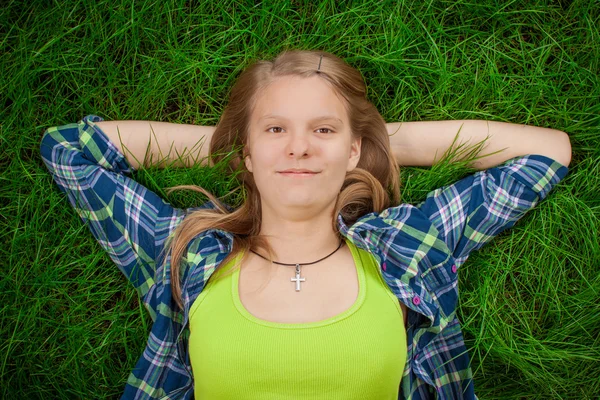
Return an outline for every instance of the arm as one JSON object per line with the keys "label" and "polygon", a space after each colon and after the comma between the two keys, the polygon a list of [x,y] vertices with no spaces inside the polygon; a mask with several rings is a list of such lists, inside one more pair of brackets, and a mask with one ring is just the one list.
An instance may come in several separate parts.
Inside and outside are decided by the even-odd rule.
{"label": "arm", "polygon": [[[562,131],[546,128],[501,122],[480,120],[450,120],[448,121],[426,121],[398,123],[387,123],[392,151],[400,165],[423,166],[431,166],[441,159],[443,154],[449,149],[458,132],[459,136],[455,147],[462,143],[473,145],[484,140],[490,135],[477,156],[482,158],[474,162],[469,166],[480,170],[496,166],[512,158],[532,154],[544,155],[566,166],[571,162],[571,147],[568,135]],[[485,156],[495,152],[499,153]],[[463,158],[458,156],[459,160]]]}
{"label": "arm", "polygon": [[[486,140],[483,148],[477,155],[480,159],[472,163],[472,168],[485,169],[498,165],[511,158],[531,154],[544,155],[557,161],[565,166],[569,166],[571,159],[571,147],[568,135],[562,131],[546,128],[493,121],[475,120],[449,120],[447,121],[423,121],[386,124],[393,154],[400,165],[421,166],[431,166],[441,159],[444,153],[449,149],[458,133],[458,144],[463,143],[470,145]],[[208,144],[216,127],[149,121],[105,121],[96,123],[125,156],[134,168],[138,168],[142,163],[147,166],[163,161],[175,161],[174,166],[181,167],[180,157],[187,162],[184,166],[190,166],[201,160],[204,164],[208,158]],[[458,160],[463,159],[457,154]]]}
{"label": "arm", "polygon": [[174,162],[173,166],[178,167],[184,166],[189,167],[200,162],[206,165],[208,158],[208,147],[215,127],[151,121],[127,121],[104,121],[96,123],[125,157],[133,168],[137,169],[142,165],[146,166],[155,165],[163,168],[165,163]]}
{"label": "arm", "polygon": [[96,116],[88,116],[79,122],[50,128],[44,134],[40,144],[41,156],[55,182],[101,246],[136,289],[154,321],[159,312],[156,293],[156,285],[163,285],[163,275],[157,269],[163,259],[161,255],[166,240],[186,215],[186,210],[173,207],[157,195],[128,176],[132,171],[126,159],[96,125],[101,119]]}

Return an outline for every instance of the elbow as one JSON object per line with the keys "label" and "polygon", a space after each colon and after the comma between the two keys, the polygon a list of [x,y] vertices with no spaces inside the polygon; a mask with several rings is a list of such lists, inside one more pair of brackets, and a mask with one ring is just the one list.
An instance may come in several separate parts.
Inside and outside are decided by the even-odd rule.
{"label": "elbow", "polygon": [[46,129],[46,130],[42,136],[39,149],[41,157],[48,170],[53,174],[60,174],[65,168],[59,168],[60,165],[64,166],[73,159],[68,154],[69,150],[69,146],[66,138],[62,136],[56,127]]}
{"label": "elbow", "polygon": [[562,131],[552,129],[550,133],[544,133],[544,137],[539,141],[533,144],[537,150],[532,154],[540,154],[552,159],[564,166],[568,167],[571,161],[572,151],[569,135]]}
{"label": "elbow", "polygon": [[40,143],[40,154],[42,158],[46,165],[51,165],[53,150],[54,146],[56,142],[53,138],[51,134],[49,129],[47,129],[42,136]]}
{"label": "elbow", "polygon": [[559,132],[557,136],[559,139],[557,142],[555,149],[557,156],[554,157],[555,160],[568,168],[571,161],[572,155],[572,149],[569,135],[565,132],[561,131],[557,131]]}

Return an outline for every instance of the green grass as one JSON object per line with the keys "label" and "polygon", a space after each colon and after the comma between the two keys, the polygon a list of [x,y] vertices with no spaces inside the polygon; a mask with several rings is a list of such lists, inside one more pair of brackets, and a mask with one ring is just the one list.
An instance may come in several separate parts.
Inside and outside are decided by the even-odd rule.
{"label": "green grass", "polygon": [[[91,112],[109,119],[141,119],[216,125],[229,89],[241,70],[254,58],[270,58],[286,48],[319,49],[337,54],[363,73],[369,88],[369,96],[387,121],[459,119],[490,119],[555,128],[569,133],[574,150],[569,175],[542,202],[511,229],[471,256],[461,271],[459,314],[473,364],[476,391],[482,399],[593,399],[600,391],[600,46],[600,4],[597,0],[577,1],[363,1],[349,7],[334,2],[284,1],[258,3],[239,1],[202,2],[178,1],[8,1],[0,10],[0,330],[0,397],[8,399],[119,398],[128,375],[144,349],[151,322],[135,293],[99,246],[53,183],[39,156],[39,140],[48,126],[74,122]],[[138,172],[137,179],[162,195],[168,185],[196,183],[223,196],[231,184],[219,169],[195,168],[188,170],[154,170]],[[402,168],[404,202],[419,202],[428,191],[462,177],[466,171],[446,166],[435,168]],[[164,197],[179,207],[198,205],[203,199],[194,194],[175,193]]]}

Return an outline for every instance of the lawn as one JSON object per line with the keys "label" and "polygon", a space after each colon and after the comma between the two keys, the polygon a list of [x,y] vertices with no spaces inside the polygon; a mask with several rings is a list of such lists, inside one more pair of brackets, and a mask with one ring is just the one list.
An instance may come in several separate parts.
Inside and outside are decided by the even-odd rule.
{"label": "lawn", "polygon": [[[108,120],[133,119],[216,125],[226,102],[228,90],[242,70],[253,60],[272,58],[282,50],[294,48],[326,50],[340,56],[364,75],[371,99],[386,121],[483,119],[549,127],[569,133],[574,153],[567,177],[516,225],[470,256],[460,272],[459,316],[472,360],[476,392],[481,399],[592,399],[600,390],[600,1],[576,1],[433,1],[429,0],[345,2],[327,1],[111,1],[31,1],[6,1],[0,11],[0,237],[0,399],[111,399],[120,397],[129,373],[145,347],[152,320],[134,291],[94,239],[50,177],[39,155],[39,143],[45,128],[77,121],[87,114],[97,114]],[[231,189],[232,182],[217,168],[198,166],[188,169],[150,169],[136,172],[135,178],[180,208],[199,205],[205,198],[184,191],[166,195],[165,188],[179,184],[198,184],[222,196]],[[431,168],[401,167],[403,203],[417,203],[430,191],[472,172],[444,163]]]}

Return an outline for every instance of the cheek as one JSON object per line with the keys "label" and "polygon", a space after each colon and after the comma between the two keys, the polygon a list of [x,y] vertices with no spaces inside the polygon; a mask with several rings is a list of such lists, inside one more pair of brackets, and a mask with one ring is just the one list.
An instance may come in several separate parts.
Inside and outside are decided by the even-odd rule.
{"label": "cheek", "polygon": [[260,154],[256,154],[252,159],[252,164],[254,168],[254,172],[263,173],[269,173],[277,167],[277,158],[275,152],[264,149]]}
{"label": "cheek", "polygon": [[277,154],[275,150],[265,146],[258,152],[254,151],[251,158],[252,174],[257,185],[260,186],[268,185],[276,172],[277,168],[282,167],[277,162]]}
{"label": "cheek", "polygon": [[332,154],[330,158],[332,165],[336,165],[336,169],[339,169],[341,174],[343,170],[344,175],[345,174],[349,161],[350,156],[349,152],[343,151],[343,152],[338,150],[336,153]]}

